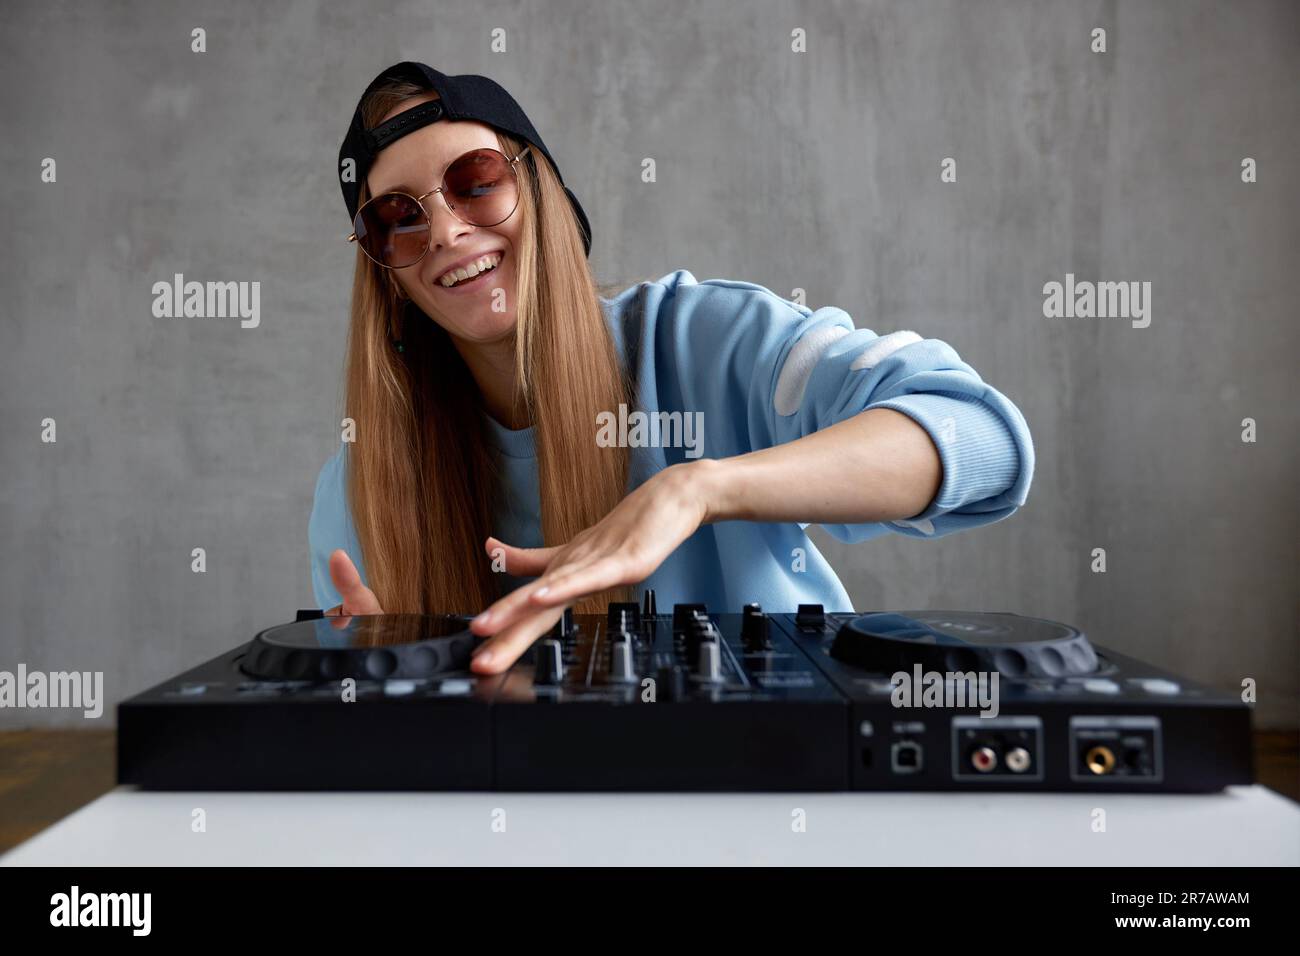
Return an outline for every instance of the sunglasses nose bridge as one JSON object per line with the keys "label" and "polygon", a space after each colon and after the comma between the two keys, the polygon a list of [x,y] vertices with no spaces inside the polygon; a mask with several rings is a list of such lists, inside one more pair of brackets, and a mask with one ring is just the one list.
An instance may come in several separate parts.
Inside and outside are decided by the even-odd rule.
{"label": "sunglasses nose bridge", "polygon": [[[452,205],[446,194],[445,183],[430,191],[417,199],[420,206],[429,224],[430,234],[430,242],[432,246],[432,234],[436,226],[432,206],[436,205],[448,212],[455,223],[461,226],[476,226],[478,225],[463,217]],[[436,194],[441,198],[440,204],[430,199]]]}
{"label": "sunglasses nose bridge", "polygon": [[436,194],[441,196],[444,204],[451,210],[450,204],[446,197],[446,185],[444,180],[444,183],[415,198],[418,205],[420,205],[426,216],[430,217],[430,211],[426,202],[428,199]]}

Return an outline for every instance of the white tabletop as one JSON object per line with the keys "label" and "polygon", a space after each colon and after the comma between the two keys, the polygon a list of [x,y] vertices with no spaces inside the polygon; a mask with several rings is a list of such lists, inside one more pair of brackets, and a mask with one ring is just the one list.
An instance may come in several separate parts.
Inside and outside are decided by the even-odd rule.
{"label": "white tabletop", "polygon": [[[1,865],[566,865],[840,864],[845,865],[1300,865],[1300,806],[1263,787],[1255,786],[1196,796],[1061,794],[641,794],[429,793],[149,793],[118,787],[0,858]],[[196,809],[202,809],[206,832],[193,830]],[[1095,833],[1096,810],[1104,811],[1105,831]],[[795,830],[802,809],[805,831]]]}

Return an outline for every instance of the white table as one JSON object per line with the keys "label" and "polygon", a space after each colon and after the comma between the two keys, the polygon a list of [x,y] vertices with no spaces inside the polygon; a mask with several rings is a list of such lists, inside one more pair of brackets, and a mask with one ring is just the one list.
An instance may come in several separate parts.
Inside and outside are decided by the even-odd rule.
{"label": "white table", "polygon": [[[622,794],[448,793],[148,793],[125,787],[113,790],[0,858],[0,865],[488,865],[511,864],[669,865],[728,864],[966,865],[975,864],[1121,866],[1132,865],[1300,865],[1300,806],[1269,790],[1254,785],[1201,796],[1058,794]],[[205,812],[206,833],[191,829],[195,807]],[[1106,832],[1093,832],[1094,809],[1105,810]],[[796,807],[806,813],[806,832],[793,832]],[[504,810],[505,832],[493,832],[494,810]]]}

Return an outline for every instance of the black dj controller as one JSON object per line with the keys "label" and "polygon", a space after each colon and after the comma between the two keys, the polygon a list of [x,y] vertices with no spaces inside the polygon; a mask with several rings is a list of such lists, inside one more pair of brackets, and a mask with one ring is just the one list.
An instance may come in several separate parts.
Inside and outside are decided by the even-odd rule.
{"label": "black dj controller", "polygon": [[1068,625],[1010,614],[932,611],[826,613],[820,605],[801,605],[797,613],[767,614],[754,604],[737,614],[712,614],[702,605],[679,605],[661,615],[649,590],[642,604],[612,604],[605,616],[568,615],[505,674],[481,677],[468,669],[476,639],[460,616],[386,615],[333,618],[300,611],[298,621],[262,631],[251,641],[121,704],[118,711],[118,781],[162,790],[822,790],[1210,791],[1253,781],[1249,707],[1241,701],[1098,646]]}

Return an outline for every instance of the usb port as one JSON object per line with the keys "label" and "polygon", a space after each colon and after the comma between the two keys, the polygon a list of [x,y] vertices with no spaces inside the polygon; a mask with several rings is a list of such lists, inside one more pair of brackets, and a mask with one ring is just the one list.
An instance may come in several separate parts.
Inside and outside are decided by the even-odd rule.
{"label": "usb port", "polygon": [[903,740],[892,743],[891,748],[891,770],[896,774],[912,774],[920,772],[923,768],[923,749],[919,743],[909,740]]}

